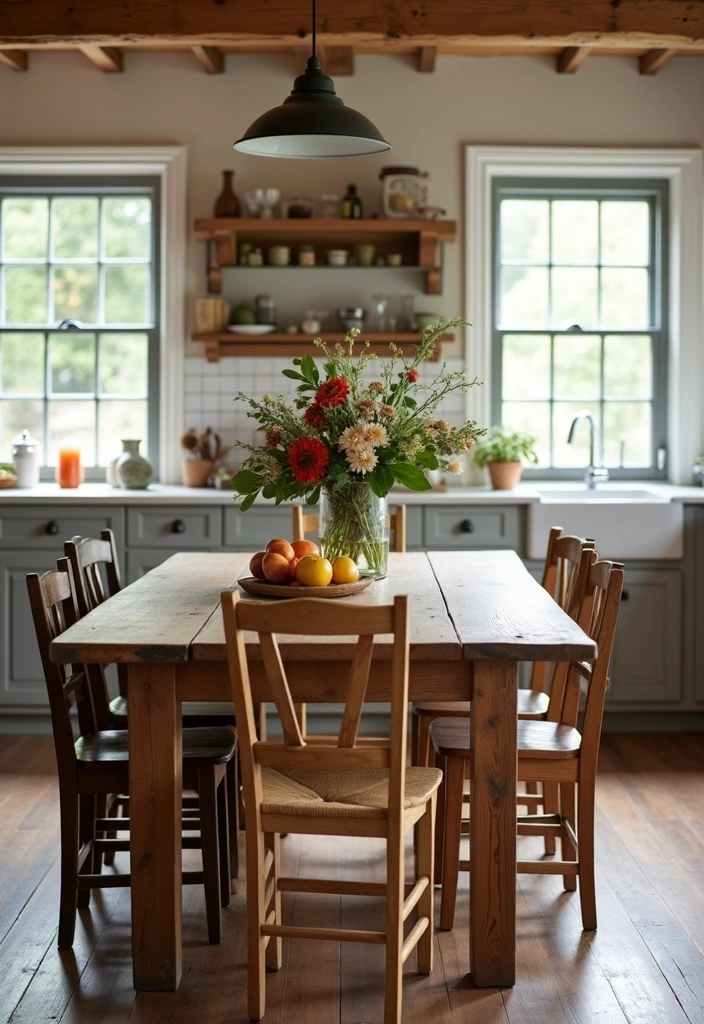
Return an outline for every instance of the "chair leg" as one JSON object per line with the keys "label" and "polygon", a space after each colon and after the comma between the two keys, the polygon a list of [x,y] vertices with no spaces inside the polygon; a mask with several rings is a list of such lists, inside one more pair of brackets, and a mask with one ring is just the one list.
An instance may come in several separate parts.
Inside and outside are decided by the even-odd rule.
{"label": "chair leg", "polygon": [[226,778],[229,843],[229,855],[228,876],[231,881],[239,876],[239,862],[238,845],[240,822],[240,794],[239,763],[237,753],[226,765]]}
{"label": "chair leg", "polygon": [[264,873],[265,854],[264,835],[256,826],[256,821],[251,821],[249,828],[245,830],[246,840],[246,866],[247,882],[246,889],[247,911],[247,966],[248,988],[248,1018],[253,1021],[261,1020],[265,1012],[266,1002],[265,969],[265,948],[266,940],[260,931],[266,917],[264,905],[266,884]]}
{"label": "chair leg", "polygon": [[410,751],[411,765],[418,765],[418,754],[419,726],[420,716],[411,711],[411,726]]}
{"label": "chair leg", "polygon": [[[281,893],[278,887],[280,860],[280,836],[276,833],[267,833],[264,838],[265,849],[272,852],[273,859],[269,878],[272,884],[272,892],[270,904],[265,907],[265,914],[269,915],[273,909],[276,923],[281,924]],[[282,965],[282,938],[277,936],[270,936],[268,942],[265,955],[265,963],[267,968],[278,971]]]}
{"label": "chair leg", "polygon": [[[96,818],[103,818],[108,816],[108,806],[112,804],[112,797],[105,794],[96,797],[95,810]],[[92,860],[92,869],[94,873],[99,874],[102,872],[102,866],[106,856],[100,851],[94,849]],[[108,833],[114,838],[114,833]]]}
{"label": "chair leg", "polygon": [[435,766],[442,771],[442,780],[437,795],[435,826],[434,876],[434,885],[442,885],[442,869],[444,852],[446,806],[446,777],[447,767],[446,760],[442,755],[435,753]]}
{"label": "chair leg", "polygon": [[449,930],[453,927],[455,910],[459,870],[461,829],[463,798],[463,788],[465,773],[465,759],[460,757],[449,757],[445,760],[447,765],[446,784],[444,838],[440,919],[440,928]]}
{"label": "chair leg", "polygon": [[418,907],[419,917],[427,918],[428,926],[417,942],[417,963],[419,973],[430,974],[433,969],[434,937],[434,888],[433,884],[434,872],[434,838],[436,807],[436,794],[433,794],[426,806],[425,813],[418,823],[418,840],[417,855],[418,865],[417,878],[428,877],[429,884],[419,900]]}
{"label": "chair leg", "polygon": [[[90,844],[91,848],[78,874],[92,874],[100,872],[101,859],[95,850],[93,843],[95,836],[95,824],[98,808],[98,798],[94,796],[80,796],[79,801],[79,827],[78,831],[79,851],[86,845]],[[91,894],[91,890],[87,888],[79,888],[77,894],[77,909],[85,909],[89,907]]]}
{"label": "chair leg", "polygon": [[[120,806],[115,795],[111,795],[108,799],[107,816],[117,818],[120,816]],[[107,850],[103,855],[103,864],[110,867],[114,865],[115,853],[113,850]],[[111,839],[117,838],[117,831],[105,832],[105,837]]]}
{"label": "chair leg", "polygon": [[579,846],[579,884],[583,926],[584,930],[597,930],[597,918],[595,884],[594,840],[594,823],[595,793],[592,782],[591,786],[579,787],[577,803],[578,807],[578,824],[577,835]]}
{"label": "chair leg", "polygon": [[[543,782],[543,810],[544,814],[557,814],[559,810],[558,784],[553,782]],[[546,855],[556,854],[556,841],[553,835],[544,837],[544,846]]]}
{"label": "chair leg", "polygon": [[390,832],[387,838],[386,960],[384,1024],[401,1024],[402,998],[402,980],[403,964],[401,956],[404,938],[403,931],[404,873],[404,836],[398,832]]}
{"label": "chair leg", "polygon": [[227,773],[225,773],[216,786],[216,793],[218,828],[218,843],[220,894],[221,908],[230,906],[231,884],[230,870],[231,866],[229,807],[230,803]]}
{"label": "chair leg", "polygon": [[425,767],[431,766],[431,748],[429,732],[429,725],[432,720],[429,716],[421,714],[417,716],[419,720],[418,727],[417,760],[418,766]]}
{"label": "chair leg", "polygon": [[[571,782],[560,783],[560,811],[562,819],[567,821],[576,832],[576,825],[575,784]],[[561,839],[562,860],[573,862],[577,860],[577,851],[564,832]],[[573,875],[563,875],[563,883],[566,891],[575,891],[577,887],[577,877]]]}
{"label": "chair leg", "polygon": [[198,772],[198,789],[201,824],[201,847],[209,944],[219,944],[222,939],[221,901],[220,884],[218,826],[216,800],[215,770],[213,766],[200,768]]}
{"label": "chair leg", "polygon": [[69,798],[62,797],[60,810],[61,854],[60,902],[58,936],[58,946],[62,949],[72,948],[74,938],[77,902],[77,869],[79,845],[79,817],[78,810],[79,798],[73,793]]}

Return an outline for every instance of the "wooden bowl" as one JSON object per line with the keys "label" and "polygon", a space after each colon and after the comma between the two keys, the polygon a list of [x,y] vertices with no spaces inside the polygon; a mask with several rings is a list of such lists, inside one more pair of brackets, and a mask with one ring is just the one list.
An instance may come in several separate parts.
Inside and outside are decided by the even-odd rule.
{"label": "wooden bowl", "polygon": [[14,487],[16,483],[17,479],[17,475],[11,475],[0,478],[0,488],[8,489]]}
{"label": "wooden bowl", "polygon": [[299,586],[293,587],[289,585],[272,583],[252,577],[244,577],[237,581],[240,587],[251,595],[285,599],[311,597],[328,598],[336,598],[349,596],[365,589],[373,582],[373,577],[364,577],[352,583],[309,587]]}

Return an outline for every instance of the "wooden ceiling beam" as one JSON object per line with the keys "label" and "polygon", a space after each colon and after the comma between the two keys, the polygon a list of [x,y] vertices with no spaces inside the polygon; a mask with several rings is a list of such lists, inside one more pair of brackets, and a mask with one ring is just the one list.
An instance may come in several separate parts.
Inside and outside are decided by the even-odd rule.
{"label": "wooden ceiling beam", "polygon": [[[354,0],[328,0],[319,23],[321,42],[343,45],[411,39],[422,45],[439,45],[443,41],[468,44],[485,40],[541,45],[545,44],[679,48],[704,45],[704,4],[690,0],[551,0],[503,0],[499,5],[493,0],[420,0],[416,5],[400,0]],[[85,0],[70,5],[61,0],[35,0],[31,3],[0,0],[0,42],[22,46],[30,43],[117,46],[123,41],[138,43],[147,39],[216,46],[226,42],[278,40],[294,45],[310,34],[310,0],[237,0],[234,18],[230,4],[197,0],[172,0],[165,2]]]}
{"label": "wooden ceiling beam", "polygon": [[14,71],[19,72],[26,72],[28,69],[28,55],[26,51],[15,49],[0,50],[0,63],[5,64]]}
{"label": "wooden ceiling beam", "polygon": [[199,45],[195,45],[190,48],[196,58],[208,74],[222,74],[225,66],[224,57],[222,51],[215,47]]}
{"label": "wooden ceiling beam", "polygon": [[436,46],[422,46],[419,51],[418,68],[419,72],[424,73],[431,73],[435,72],[438,49]]}
{"label": "wooden ceiling beam", "polygon": [[81,51],[96,68],[105,73],[121,73],[123,70],[123,58],[122,53],[118,48],[92,45],[84,45],[79,47]]}
{"label": "wooden ceiling beam", "polygon": [[355,65],[354,48],[350,45],[322,45],[320,55],[321,62],[324,73],[333,77],[348,76],[354,75]]}
{"label": "wooden ceiling beam", "polygon": [[575,73],[592,50],[588,47],[567,47],[559,53],[556,59],[556,71],[561,74],[571,74]]}
{"label": "wooden ceiling beam", "polygon": [[677,53],[676,49],[651,49],[639,57],[639,71],[641,75],[653,75],[657,73],[669,59]]}

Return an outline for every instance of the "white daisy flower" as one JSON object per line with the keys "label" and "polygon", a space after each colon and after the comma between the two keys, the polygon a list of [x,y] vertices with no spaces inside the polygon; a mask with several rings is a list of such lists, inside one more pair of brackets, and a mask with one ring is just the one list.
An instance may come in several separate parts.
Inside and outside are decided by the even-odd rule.
{"label": "white daisy flower", "polygon": [[360,445],[362,446],[348,448],[346,454],[346,458],[352,471],[364,474],[374,469],[378,462],[378,458],[371,447],[367,445]]}
{"label": "white daisy flower", "polygon": [[366,438],[374,447],[383,446],[388,443],[388,434],[386,428],[381,424],[375,423],[367,424],[366,433]]}

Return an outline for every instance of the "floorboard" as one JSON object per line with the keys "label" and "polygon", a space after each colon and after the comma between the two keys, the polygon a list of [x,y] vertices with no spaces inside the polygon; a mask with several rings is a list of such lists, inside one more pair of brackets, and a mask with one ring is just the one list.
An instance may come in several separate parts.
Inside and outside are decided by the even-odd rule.
{"label": "floorboard", "polygon": [[[578,893],[564,893],[559,876],[521,876],[518,883],[517,986],[511,990],[476,990],[467,974],[468,874],[461,874],[454,930],[436,933],[435,971],[428,978],[416,974],[414,953],[404,971],[404,1024],[691,1024],[704,1024],[704,744],[697,734],[605,735],[597,787],[597,863],[599,932],[582,933]],[[177,993],[136,994],[132,988],[129,891],[100,890],[88,911],[80,911],[73,951],[59,951],[55,945],[58,910],[58,815],[54,757],[50,737],[0,737],[0,1024],[246,1024],[245,868],[229,908],[223,911],[225,941],[217,947],[208,946],[202,888],[194,885],[184,889],[184,965],[182,982]],[[284,941],[283,969],[267,975],[267,1007],[263,1024],[379,1024],[383,1006],[383,946]],[[282,873],[384,880],[383,843],[291,836],[282,839]],[[372,928],[384,926],[380,902],[364,898],[283,895],[286,921]],[[523,837],[519,840],[525,859],[540,855],[540,840]],[[115,871],[127,869],[127,854],[118,855]],[[195,868],[198,853],[186,853]]]}

